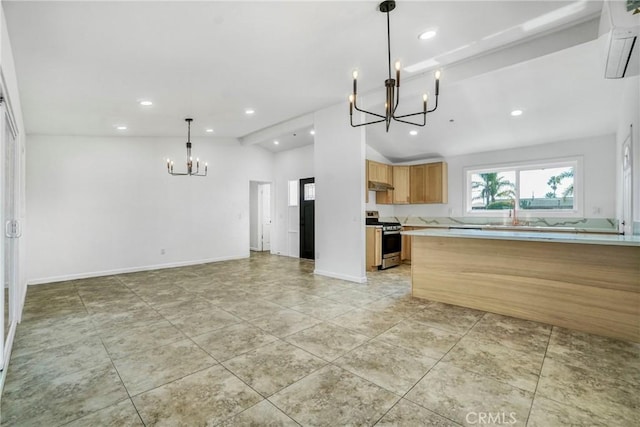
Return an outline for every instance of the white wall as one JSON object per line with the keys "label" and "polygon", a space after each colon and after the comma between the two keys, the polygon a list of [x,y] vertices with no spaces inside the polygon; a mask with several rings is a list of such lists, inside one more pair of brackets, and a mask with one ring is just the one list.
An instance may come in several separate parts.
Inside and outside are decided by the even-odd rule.
{"label": "white wall", "polygon": [[617,207],[618,217],[621,217],[622,206],[621,205],[622,196],[621,163],[622,145],[626,137],[629,133],[629,126],[633,125],[632,144],[632,159],[633,175],[632,179],[633,199],[633,220],[640,223],[640,76],[624,78],[625,84],[625,88],[624,97],[620,105],[618,127],[616,137],[616,193],[618,202]]}
{"label": "white wall", "polygon": [[[273,155],[258,147],[242,146],[234,139],[194,139],[194,154],[209,164],[209,177],[170,176],[166,170],[165,158],[182,159],[186,153],[180,138],[39,136],[27,137],[27,175],[28,279],[30,283],[36,283],[151,268],[244,257],[249,255],[249,181],[272,181]],[[176,161],[176,171],[184,168],[180,161]]]}
{"label": "white wall", "polygon": [[295,257],[299,257],[299,207],[288,207],[288,180],[298,180],[314,176],[314,145],[310,145],[299,148],[278,153],[274,156],[274,185],[273,190],[276,196],[271,199],[275,201],[275,210],[271,239],[271,252],[278,254]]}
{"label": "white wall", "polygon": [[[419,205],[394,205],[394,216],[463,216],[464,202],[464,175],[463,168],[500,163],[532,161],[575,156],[582,156],[584,171],[584,217],[614,218],[616,214],[616,205],[615,194],[616,182],[615,135],[609,135],[599,136],[506,150],[492,151],[452,157],[444,159],[448,164],[449,194],[449,204]],[[593,209],[599,209],[599,213],[595,213]]]}
{"label": "white wall", "polygon": [[365,132],[363,128],[350,128],[344,105],[337,105],[315,113],[314,122],[315,135],[314,154],[314,165],[316,180],[315,225],[315,248],[316,254],[315,273],[357,282],[366,282],[365,265],[364,186],[365,174]]}

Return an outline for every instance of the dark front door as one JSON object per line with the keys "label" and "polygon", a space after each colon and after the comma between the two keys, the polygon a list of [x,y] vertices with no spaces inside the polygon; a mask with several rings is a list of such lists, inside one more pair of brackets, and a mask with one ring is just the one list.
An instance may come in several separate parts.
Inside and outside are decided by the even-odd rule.
{"label": "dark front door", "polygon": [[299,203],[300,209],[300,258],[314,259],[314,215],[315,187],[314,178],[300,179],[300,192],[299,190],[300,199]]}

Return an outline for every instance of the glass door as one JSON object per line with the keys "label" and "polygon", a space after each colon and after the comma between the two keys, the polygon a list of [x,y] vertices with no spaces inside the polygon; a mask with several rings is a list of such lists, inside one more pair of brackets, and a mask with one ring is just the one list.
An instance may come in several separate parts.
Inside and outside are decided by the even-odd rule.
{"label": "glass door", "polygon": [[0,136],[1,140],[0,161],[3,170],[0,176],[0,193],[2,201],[2,209],[0,215],[2,230],[2,244],[0,244],[0,276],[2,280],[2,291],[0,295],[0,329],[3,333],[3,338],[0,343],[0,369],[4,368],[11,346],[11,338],[15,332],[18,316],[17,308],[18,296],[18,245],[21,234],[18,204],[20,151],[17,145],[16,133],[4,99],[0,98]]}

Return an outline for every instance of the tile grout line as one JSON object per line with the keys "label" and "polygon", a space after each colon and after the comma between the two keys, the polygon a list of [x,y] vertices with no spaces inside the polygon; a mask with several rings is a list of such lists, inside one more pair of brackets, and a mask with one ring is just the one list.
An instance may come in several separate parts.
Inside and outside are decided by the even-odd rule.
{"label": "tile grout line", "polygon": [[552,326],[547,341],[547,343],[540,367],[538,375],[538,379],[536,382],[536,386],[533,393],[531,403],[525,424],[525,427],[527,426],[530,418],[532,409],[535,401],[538,388],[541,378],[542,372],[544,365],[544,363],[547,357],[547,353],[550,345],[551,338],[553,334],[553,330],[555,329],[555,326]]}
{"label": "tile grout line", "polygon": [[448,349],[424,375],[410,387],[408,391],[404,393],[401,397],[401,399],[406,399],[411,402],[440,416],[449,420],[457,424],[457,421],[453,420],[447,416],[441,414],[414,401],[409,399],[406,397],[416,386],[419,383],[429,374],[433,368],[437,366],[470,331],[487,315],[486,311],[483,315],[478,318],[474,323],[465,333],[461,335],[459,339]]}

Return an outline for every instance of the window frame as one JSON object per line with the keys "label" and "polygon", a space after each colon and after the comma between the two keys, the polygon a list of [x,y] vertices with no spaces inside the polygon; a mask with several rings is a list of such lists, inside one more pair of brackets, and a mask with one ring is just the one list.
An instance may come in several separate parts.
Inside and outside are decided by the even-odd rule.
{"label": "window frame", "polygon": [[[583,160],[582,156],[545,159],[530,161],[497,163],[463,167],[463,194],[464,199],[463,216],[468,217],[509,217],[509,210],[472,210],[472,175],[478,173],[492,172],[515,171],[515,199],[518,213],[518,217],[583,217],[584,213]],[[558,167],[574,167],[574,176],[573,209],[523,209],[519,207],[520,172],[523,171]]]}

